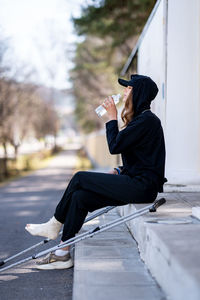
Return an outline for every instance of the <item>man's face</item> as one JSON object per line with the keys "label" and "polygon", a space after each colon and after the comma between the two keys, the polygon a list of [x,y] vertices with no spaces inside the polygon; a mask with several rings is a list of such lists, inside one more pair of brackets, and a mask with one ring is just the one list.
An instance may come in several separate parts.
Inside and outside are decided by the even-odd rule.
{"label": "man's face", "polygon": [[127,86],[124,90],[123,102],[125,102],[129,96],[130,94],[131,92],[132,94],[133,87],[131,86]]}

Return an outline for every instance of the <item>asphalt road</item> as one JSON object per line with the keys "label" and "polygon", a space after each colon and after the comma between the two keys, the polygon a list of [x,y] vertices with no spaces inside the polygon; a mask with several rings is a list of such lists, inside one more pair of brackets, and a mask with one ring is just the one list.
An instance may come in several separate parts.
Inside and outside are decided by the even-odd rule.
{"label": "asphalt road", "polygon": [[[4,259],[42,240],[42,238],[31,236],[24,228],[27,223],[39,223],[48,221],[53,216],[55,208],[74,172],[75,156],[75,149],[63,152],[53,159],[48,167],[37,171],[28,176],[16,180],[5,186],[0,188],[0,260]],[[41,271],[34,268],[35,261],[31,260],[21,265],[0,273],[0,300],[9,299],[15,300],[20,299],[68,299],[72,299],[73,267],[66,270],[57,270]],[[12,261],[14,262],[50,247],[59,242],[59,238],[55,241],[51,241],[45,245],[39,247]]]}

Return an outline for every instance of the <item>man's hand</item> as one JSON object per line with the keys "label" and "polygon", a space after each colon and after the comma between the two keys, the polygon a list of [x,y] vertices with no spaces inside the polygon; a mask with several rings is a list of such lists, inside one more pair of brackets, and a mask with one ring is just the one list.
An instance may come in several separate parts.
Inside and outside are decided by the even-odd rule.
{"label": "man's hand", "polygon": [[112,97],[110,95],[109,97],[105,99],[102,105],[106,110],[107,112],[107,116],[109,120],[117,120],[117,111],[116,106]]}

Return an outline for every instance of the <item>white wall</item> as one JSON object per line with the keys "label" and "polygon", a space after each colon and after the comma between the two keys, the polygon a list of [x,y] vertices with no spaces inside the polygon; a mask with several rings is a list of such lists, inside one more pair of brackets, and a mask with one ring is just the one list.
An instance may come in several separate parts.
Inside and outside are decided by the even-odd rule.
{"label": "white wall", "polygon": [[166,129],[166,141],[168,146],[167,161],[167,168],[168,176],[172,182],[191,184],[200,184],[200,86],[200,33],[200,5],[199,0],[175,0],[177,1],[170,0],[168,6],[168,26],[167,83]]}
{"label": "white wall", "polygon": [[[157,97],[152,103],[152,111],[156,113],[161,120],[164,129],[166,146],[166,169],[165,174],[168,179],[168,183],[179,184],[200,184],[200,1],[198,0],[167,0],[162,0],[144,37],[138,51],[138,73],[148,75],[152,77],[158,85],[160,90]],[[167,24],[165,15],[167,2],[168,6],[167,13],[168,17],[167,34],[165,24]],[[166,85],[166,93],[162,94],[162,86]]]}
{"label": "white wall", "polygon": [[158,94],[151,104],[151,109],[161,120],[163,127],[165,127],[165,107],[166,97],[164,89],[165,89],[165,49],[164,45],[165,35],[165,26],[166,22],[165,17],[165,1],[161,0],[159,5],[151,22],[144,36],[139,48],[138,55],[138,73],[144,75],[150,76],[154,80],[158,86],[159,90]]}

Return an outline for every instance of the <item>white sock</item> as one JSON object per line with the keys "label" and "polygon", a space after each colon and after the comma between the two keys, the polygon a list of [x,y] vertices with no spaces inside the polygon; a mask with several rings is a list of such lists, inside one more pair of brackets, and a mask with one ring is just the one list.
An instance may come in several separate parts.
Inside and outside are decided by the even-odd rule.
{"label": "white sock", "polygon": [[55,251],[55,255],[60,256],[64,256],[70,251],[66,250],[59,249]]}

